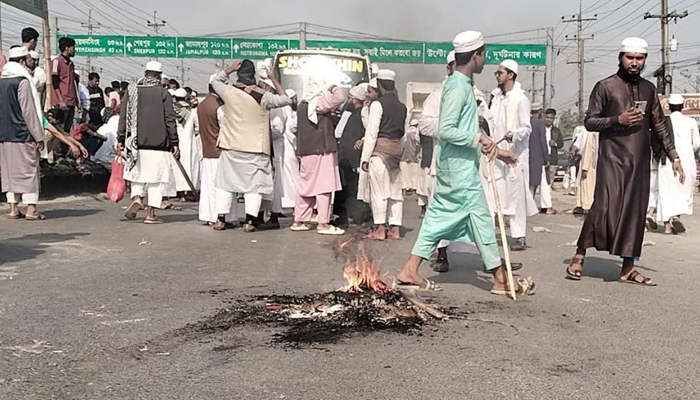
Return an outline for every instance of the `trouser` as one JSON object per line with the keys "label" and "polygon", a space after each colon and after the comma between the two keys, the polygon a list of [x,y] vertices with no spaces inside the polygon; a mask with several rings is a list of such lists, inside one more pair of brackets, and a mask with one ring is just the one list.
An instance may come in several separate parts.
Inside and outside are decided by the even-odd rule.
{"label": "trouser", "polygon": [[87,137],[83,140],[82,144],[86,149],[88,152],[90,156],[94,156],[99,149],[100,149],[104,142],[101,140],[95,137],[89,136],[91,137]]}
{"label": "trouser", "polygon": [[309,222],[312,218],[314,207],[315,205],[318,212],[318,220],[319,224],[327,224],[330,222],[332,193],[325,193],[314,196],[307,197],[297,194],[295,204],[294,218],[296,222]]}
{"label": "trouser", "polygon": [[[548,209],[552,208],[552,193],[550,184],[548,182],[547,176],[548,172],[546,167],[542,166],[543,170],[540,185],[539,184],[540,192],[540,208],[544,209]],[[530,186],[532,194],[534,195],[536,191],[537,185],[532,185]]]}
{"label": "trouser", "polygon": [[[28,205],[37,205],[39,197],[38,193],[22,193],[21,196],[21,203]],[[7,202],[10,204],[16,204],[20,203],[19,199],[19,195],[13,192],[7,192],[6,194]]]}
{"label": "trouser", "polygon": [[164,187],[164,183],[147,183],[131,182],[131,193],[132,199],[138,197],[140,198],[147,197],[147,205],[151,207],[160,209],[162,205]]}
{"label": "trouser", "polygon": [[657,208],[658,198],[659,193],[658,192],[659,181],[658,178],[658,170],[652,169],[650,172],[650,193],[649,198],[648,209],[654,208],[655,209]]}
{"label": "trouser", "polygon": [[380,199],[376,200],[373,200],[371,206],[375,225],[382,225],[387,223],[391,226],[401,226],[402,224],[403,201],[399,201],[390,199]]}
{"label": "trouser", "polygon": [[338,215],[341,222],[350,222],[359,225],[371,220],[371,212],[368,204],[362,201],[357,198],[358,194],[359,176],[350,165],[341,162],[339,166],[339,171],[341,178],[342,186],[342,190],[335,193],[335,198],[333,206],[333,212]]}
{"label": "trouser", "polygon": [[[218,215],[228,215],[233,206],[235,198],[235,193],[226,191],[216,188],[215,191],[215,210]],[[261,194],[255,193],[244,193],[245,211],[246,215],[256,217],[260,211],[262,205],[263,197]]]}
{"label": "trouser", "polygon": [[511,237],[515,239],[526,238],[526,225],[527,217],[525,211],[523,211],[513,216],[508,216],[508,218],[510,229]]}
{"label": "trouser", "polygon": [[[199,221],[216,223],[219,214],[216,211],[216,198],[215,179],[218,167],[219,159],[204,158],[200,161],[201,179],[201,188],[199,206]],[[232,202],[231,207],[226,213],[225,222],[235,222],[238,220],[237,213],[237,202]]]}
{"label": "trouser", "polygon": [[64,117],[62,122],[64,131],[67,133],[70,133],[74,124],[75,111],[75,107],[70,107],[70,105],[67,109],[63,110],[63,117]]}

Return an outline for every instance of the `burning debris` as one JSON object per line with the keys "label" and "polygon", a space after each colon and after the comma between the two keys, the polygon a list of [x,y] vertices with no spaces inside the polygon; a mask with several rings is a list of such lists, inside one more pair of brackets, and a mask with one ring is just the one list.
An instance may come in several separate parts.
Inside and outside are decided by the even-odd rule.
{"label": "burning debris", "polygon": [[282,295],[259,296],[243,301],[231,301],[230,306],[220,311],[212,317],[184,330],[189,331],[195,330],[205,333],[214,333],[245,325],[258,324],[283,329],[275,335],[274,342],[296,347],[316,343],[333,343],[357,333],[370,333],[376,331],[391,331],[401,333],[410,333],[433,319],[447,319],[447,315],[424,303],[413,294],[393,289],[383,281],[379,270],[374,266],[361,241],[351,240],[336,247],[338,255],[347,259],[343,270],[346,285],[338,291],[304,296]]}

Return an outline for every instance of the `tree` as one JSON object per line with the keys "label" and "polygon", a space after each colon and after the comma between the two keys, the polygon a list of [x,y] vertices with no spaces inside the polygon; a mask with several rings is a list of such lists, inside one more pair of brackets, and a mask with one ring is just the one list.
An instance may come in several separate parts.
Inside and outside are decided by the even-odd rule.
{"label": "tree", "polygon": [[565,139],[572,139],[574,130],[579,125],[578,113],[570,110],[567,110],[559,114],[559,121],[558,126],[562,133]]}

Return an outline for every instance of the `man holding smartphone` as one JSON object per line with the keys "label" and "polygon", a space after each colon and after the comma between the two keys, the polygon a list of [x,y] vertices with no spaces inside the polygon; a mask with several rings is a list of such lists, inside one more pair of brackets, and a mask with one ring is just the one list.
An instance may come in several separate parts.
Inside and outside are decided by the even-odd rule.
{"label": "man holding smartphone", "polygon": [[652,137],[660,142],[673,162],[673,172],[682,183],[685,178],[675,147],[667,129],[663,112],[653,84],[641,77],[647,56],[648,43],[641,38],[628,38],[623,41],[619,57],[619,68],[617,73],[597,83],[593,90],[585,118],[585,128],[590,131],[599,132],[599,151],[597,179],[593,205],[584,223],[578,242],[578,249],[566,271],[569,279],[580,281],[587,249],[592,247],[624,258],[619,281],[654,287],[656,284],[636,270],[634,263],[641,255],[649,193],[651,149]]}

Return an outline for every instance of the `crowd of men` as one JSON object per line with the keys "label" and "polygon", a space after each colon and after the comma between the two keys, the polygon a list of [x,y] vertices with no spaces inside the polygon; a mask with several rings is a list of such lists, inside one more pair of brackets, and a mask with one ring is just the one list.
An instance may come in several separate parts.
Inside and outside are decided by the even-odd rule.
{"label": "crowd of men", "polygon": [[[87,87],[81,84],[74,68],[75,41],[66,37],[59,40],[60,54],[51,60],[51,108],[44,113],[45,72],[38,67],[37,32],[29,27],[22,32],[23,45],[11,48],[0,81],[0,163],[3,189],[11,206],[9,218],[44,219],[36,207],[39,191],[39,160],[61,150],[80,161],[92,157],[110,163],[116,154],[124,163],[124,179],[130,183],[131,202],[124,215],[133,220],[145,209],[144,224],[163,224],[155,210],[179,208],[168,201],[175,196],[199,201],[199,219],[219,232],[239,226],[238,198],[244,201],[241,229],[246,232],[281,228],[280,219],[291,211],[293,232],[314,231],[322,235],[343,235],[348,224],[371,225],[366,240],[402,239],[404,188],[413,186],[424,218],[412,255],[397,277],[397,284],[425,290],[440,290],[439,286],[417,274],[422,261],[437,255],[433,270],[448,272],[447,248],[453,240],[476,243],[486,270],[494,274],[493,294],[508,294],[509,289],[495,234],[495,215],[502,214],[510,234],[510,251],[526,251],[527,218],[539,213],[556,215],[551,196],[554,176],[564,142],[562,132],[554,126],[557,111],[530,103],[518,80],[519,66],[515,60],[503,60],[494,74],[497,87],[488,98],[474,85],[474,76],[483,72],[486,54],[483,36],[473,30],[459,34],[448,57],[444,85],[426,99],[420,116],[409,115],[397,95],[394,72],[383,68],[367,82],[361,82],[346,92],[320,72],[307,75],[301,95],[283,87],[269,67],[259,71],[251,60],[239,60],[209,79],[209,92],[200,103],[196,93],[164,75],[161,62],[148,62],[143,76],[133,85],[115,81],[103,93],[98,73],[89,74]],[[683,97],[675,94],[669,100],[672,113],[666,121],[653,85],[641,77],[648,46],[644,40],[632,37],[623,42],[618,73],[595,85],[583,127],[579,127],[571,151],[577,186],[577,211],[586,214],[577,249],[566,274],[572,280],[580,280],[587,248],[593,247],[624,258],[620,281],[649,285],[655,284],[636,270],[633,263],[640,257],[644,230],[663,222],[666,233],[685,232],[679,216],[692,213],[695,152],[700,146],[696,121],[682,115]],[[517,290],[525,295],[535,292],[533,279],[518,279]],[[19,202],[28,205],[26,214],[19,211]]]}

